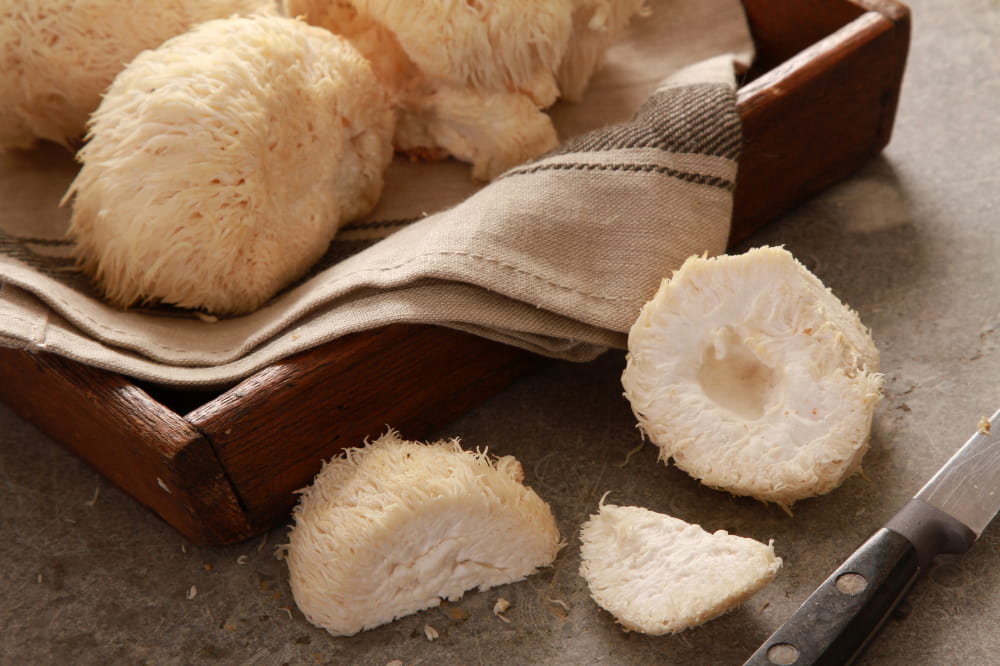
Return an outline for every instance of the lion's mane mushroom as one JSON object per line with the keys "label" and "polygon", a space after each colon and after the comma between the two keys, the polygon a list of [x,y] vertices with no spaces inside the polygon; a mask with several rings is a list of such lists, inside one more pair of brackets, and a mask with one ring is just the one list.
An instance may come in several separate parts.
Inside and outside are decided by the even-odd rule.
{"label": "lion's mane mushroom", "polygon": [[112,0],[5,0],[0,7],[0,148],[28,148],[39,139],[70,145],[83,137],[87,118],[99,105],[101,96],[116,75],[135,55],[187,30],[195,24],[211,19],[274,9],[271,0],[152,0],[125,4]]}
{"label": "lion's mane mushroom", "polygon": [[768,584],[781,566],[781,559],[776,557],[772,545],[718,531],[711,533],[677,518],[634,506],[619,506],[602,503],[600,510],[581,527],[581,574],[587,582],[593,599],[627,629],[653,635],[675,633],[711,620],[734,608]]}
{"label": "lion's mane mushroom", "polygon": [[112,84],[91,122],[89,143],[77,155],[83,165],[66,198],[74,197],[70,231],[82,266],[93,275],[109,301],[120,306],[153,300],[224,315],[250,312],[303,273],[322,255],[341,223],[371,210],[383,188],[383,173],[392,156],[391,139],[395,117],[385,91],[360,53],[346,40],[301,21],[272,15],[211,20],[136,57]]}
{"label": "lion's mane mushroom", "polygon": [[523,484],[521,464],[511,456],[491,460],[485,453],[464,451],[456,440],[427,444],[402,440],[391,430],[376,441],[327,462],[297,505],[286,555],[295,602],[310,621],[336,635],[350,635],[439,604],[442,598],[454,600],[472,588],[486,589],[522,579],[554,561],[561,544],[553,515],[547,504]]}
{"label": "lion's mane mushroom", "polygon": [[661,448],[660,456],[710,486],[789,507],[796,500],[829,492],[858,469],[867,449],[874,408],[880,398],[879,354],[870,335],[857,316],[785,249],[762,247],[741,255],[688,259],[645,305],[629,333],[627,365],[622,377],[625,393],[644,432]]}
{"label": "lion's mane mushroom", "polygon": [[606,51],[623,36],[633,17],[650,15],[649,0],[573,0],[572,20],[573,24],[566,50],[563,54],[556,72],[556,77],[561,99],[577,102],[581,101],[592,76],[603,63]]}
{"label": "lion's mane mushroom", "polygon": [[480,0],[476,2],[436,1],[415,3],[393,2],[389,0],[284,0],[285,11],[348,37],[374,64],[380,77],[394,94],[401,113],[395,139],[397,150],[431,158],[448,154],[472,164],[475,178],[489,180],[508,168],[553,148],[557,143],[556,131],[544,111],[560,97],[579,99],[609,45],[620,37],[632,16],[645,12],[645,0]]}

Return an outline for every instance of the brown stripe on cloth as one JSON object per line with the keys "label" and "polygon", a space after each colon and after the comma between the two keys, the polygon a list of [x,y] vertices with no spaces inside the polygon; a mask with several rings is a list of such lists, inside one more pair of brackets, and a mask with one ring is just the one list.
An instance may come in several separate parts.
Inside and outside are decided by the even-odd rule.
{"label": "brown stripe on cloth", "polygon": [[654,173],[696,184],[714,187],[729,191],[733,190],[735,184],[732,180],[705,174],[686,172],[655,164],[600,164],[577,162],[567,163],[548,163],[508,171],[504,176],[527,175],[548,171],[580,171],[632,173]]}
{"label": "brown stripe on cloth", "polygon": [[[731,86],[718,84],[710,85],[701,84],[661,88],[641,107],[632,120],[571,139],[548,155],[641,148],[655,148],[670,152],[703,154],[737,159],[741,146],[741,124],[735,105],[735,89]],[[720,114],[719,109],[729,109]]]}
{"label": "brown stripe on cloth", "polygon": [[70,241],[59,239],[33,238],[13,236],[0,229],[0,254],[14,259],[30,266],[41,273],[64,281],[71,284],[76,288],[89,294],[95,293],[89,288],[89,282],[77,267],[74,259],[70,257],[37,252],[33,250],[32,246],[65,248],[73,245]]}

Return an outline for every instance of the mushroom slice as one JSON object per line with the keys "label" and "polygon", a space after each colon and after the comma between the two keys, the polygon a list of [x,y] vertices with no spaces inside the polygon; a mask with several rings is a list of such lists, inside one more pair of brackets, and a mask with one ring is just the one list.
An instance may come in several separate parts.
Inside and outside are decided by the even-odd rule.
{"label": "mushroom slice", "polygon": [[586,580],[596,603],[609,612],[627,629],[653,635],[675,633],[711,620],[737,606],[768,584],[781,566],[781,559],[775,556],[772,544],[764,544],[752,539],[731,535],[722,530],[711,533],[677,518],[638,507],[603,504],[581,528],[581,574]]}
{"label": "mushroom slice", "polygon": [[561,545],[555,521],[548,505],[524,484],[521,464],[511,456],[494,459],[483,452],[464,451],[457,440],[426,444],[402,440],[391,430],[377,440],[326,463],[297,506],[286,555],[294,598],[308,620],[335,635],[350,635],[439,604],[442,599],[455,600],[474,587],[482,590],[522,579],[553,561]]}
{"label": "mushroom slice", "polygon": [[280,289],[304,274],[325,251],[341,223],[369,212],[382,192],[384,170],[391,159],[395,113],[368,61],[345,39],[298,20],[273,15],[212,20],[137,56],[116,78],[91,120],[89,142],[77,156],[83,165],[66,198],[75,195],[70,230],[81,265],[95,278],[110,303],[121,306],[153,301],[220,314],[243,314],[258,308]]}
{"label": "mushroom slice", "polygon": [[644,432],[660,447],[661,460],[673,459],[676,465],[709,486],[789,507],[796,500],[829,492],[859,469],[868,444],[874,408],[880,398],[879,353],[861,319],[783,248],[762,247],[737,256],[693,257],[661,285],[653,299],[646,303],[629,333],[627,365],[622,377],[625,393]]}

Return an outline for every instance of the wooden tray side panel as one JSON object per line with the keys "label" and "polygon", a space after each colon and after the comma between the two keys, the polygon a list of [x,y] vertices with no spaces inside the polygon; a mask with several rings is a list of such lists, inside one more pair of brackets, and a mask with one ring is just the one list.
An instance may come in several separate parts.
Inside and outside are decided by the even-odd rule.
{"label": "wooden tray side panel", "polygon": [[766,71],[784,62],[808,47],[820,41],[857,18],[867,10],[854,3],[840,0],[742,0],[747,19],[755,45],[757,70]]}
{"label": "wooden tray side panel", "polygon": [[186,419],[212,441],[253,522],[268,526],[285,519],[295,499],[294,491],[308,485],[319,470],[320,464],[346,447],[360,446],[366,438],[375,438],[391,426],[407,438],[422,438],[432,429],[445,424],[540,363],[543,359],[522,350],[450,329],[418,325],[395,325],[343,340],[341,345],[321,347],[280,363],[241,384],[209,404],[187,415]]}
{"label": "wooden tray side panel", "polygon": [[738,104],[743,123],[744,141],[735,194],[731,243],[742,241],[763,224],[830,185],[850,175],[882,150],[890,138],[904,72],[910,32],[909,14],[901,10],[891,16],[871,11],[738,90]]}
{"label": "wooden tray side panel", "polygon": [[193,542],[200,544],[234,542],[249,536],[251,531],[221,466],[207,442],[181,418],[160,405],[125,378],[53,355],[0,348],[0,399],[56,441],[62,444]]}

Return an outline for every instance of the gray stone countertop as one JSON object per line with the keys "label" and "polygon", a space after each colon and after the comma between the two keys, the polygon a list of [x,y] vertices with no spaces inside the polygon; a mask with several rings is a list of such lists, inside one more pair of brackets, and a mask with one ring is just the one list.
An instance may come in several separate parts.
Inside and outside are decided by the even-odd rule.
{"label": "gray stone countertop", "polygon": [[[162,522],[4,407],[0,407],[0,664],[385,664],[398,659],[404,664],[740,664],[858,544],[896,511],[974,430],[980,417],[1000,407],[1000,4],[997,0],[913,1],[914,35],[894,136],[886,152],[855,175],[766,227],[749,244],[783,244],[861,315],[881,350],[887,389],[876,415],[864,471],[827,496],[800,502],[791,517],[776,508],[701,487],[684,473],[659,463],[651,443],[627,458],[640,440],[619,382],[625,355],[614,351],[585,366],[553,361],[436,434],[521,459],[528,483],[550,502],[567,544],[552,567],[518,584],[481,592],[350,638],[334,638],[309,624],[293,604],[284,563],[274,557],[275,546],[286,541],[286,528],[234,547],[191,547]],[[772,584],[733,613],[675,636],[654,637],[625,633],[590,600],[579,569],[579,527],[610,489],[613,501],[669,513],[707,528],[773,541],[785,564]],[[964,555],[941,558],[916,586],[859,663],[895,665],[1000,663],[1000,520]],[[491,612],[500,596],[511,602],[506,624]],[[432,625],[441,637],[430,643],[423,626]]]}

